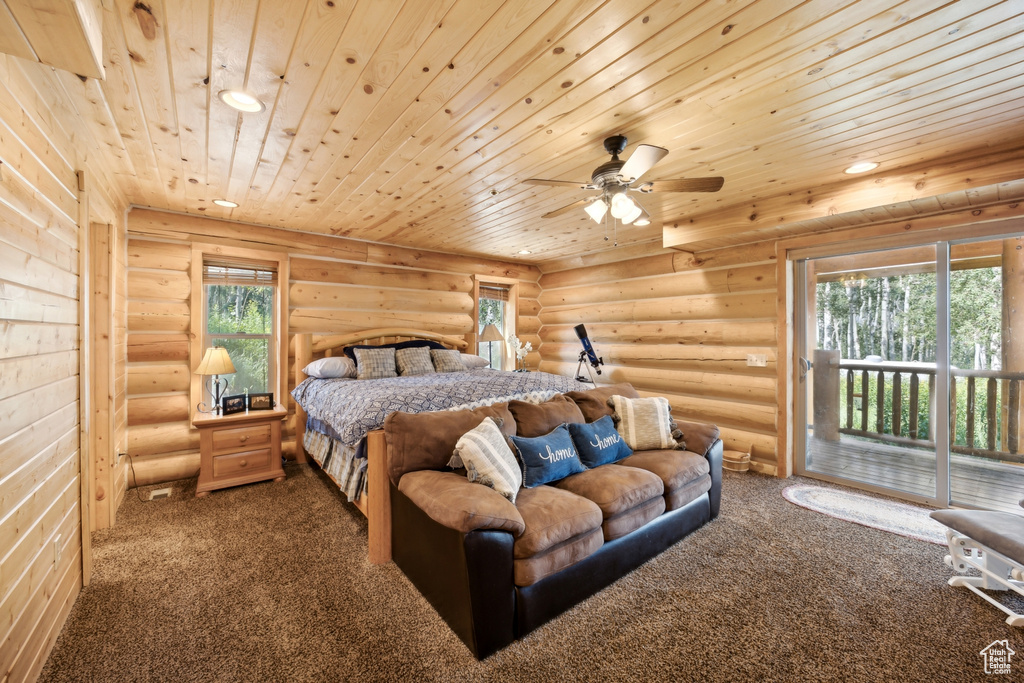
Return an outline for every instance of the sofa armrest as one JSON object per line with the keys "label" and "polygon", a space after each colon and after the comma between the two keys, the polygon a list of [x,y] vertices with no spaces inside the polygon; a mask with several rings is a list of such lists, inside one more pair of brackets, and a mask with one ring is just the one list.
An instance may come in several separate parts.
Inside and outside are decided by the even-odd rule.
{"label": "sofa armrest", "polygon": [[407,472],[400,480],[398,489],[434,521],[448,528],[464,533],[480,529],[505,530],[518,537],[525,529],[525,522],[516,507],[503,496],[487,486],[468,481],[466,477],[455,473],[430,470]]}
{"label": "sofa armrest", "polygon": [[705,456],[720,438],[720,430],[716,425],[708,423],[702,423],[676,420],[677,427],[681,430],[685,443],[685,449]]}

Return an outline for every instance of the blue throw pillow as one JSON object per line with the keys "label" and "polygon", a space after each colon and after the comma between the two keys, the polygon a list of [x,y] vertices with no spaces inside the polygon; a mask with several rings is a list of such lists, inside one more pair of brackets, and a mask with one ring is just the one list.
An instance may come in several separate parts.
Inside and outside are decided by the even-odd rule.
{"label": "blue throw pillow", "polygon": [[611,417],[607,415],[591,423],[568,424],[568,428],[577,451],[583,464],[588,468],[592,468],[617,461],[632,454],[632,450],[618,432]]}
{"label": "blue throw pillow", "polygon": [[523,486],[531,488],[562,479],[570,475],[585,471],[574,446],[573,441],[566,425],[562,424],[547,434],[537,437],[510,437],[518,460],[523,471]]}

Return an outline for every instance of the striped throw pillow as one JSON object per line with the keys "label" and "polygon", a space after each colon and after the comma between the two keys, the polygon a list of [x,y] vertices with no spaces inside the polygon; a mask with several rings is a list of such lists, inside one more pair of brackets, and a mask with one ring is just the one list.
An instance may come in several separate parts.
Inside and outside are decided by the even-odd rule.
{"label": "striped throw pillow", "polygon": [[459,438],[453,454],[460,458],[467,471],[468,481],[480,483],[493,489],[514,503],[523,480],[519,465],[497,423],[488,416],[476,427]]}
{"label": "striped throw pillow", "polygon": [[676,449],[679,445],[674,437],[676,426],[671,415],[671,406],[665,397],[656,397],[631,399],[618,395],[614,395],[609,398],[609,403],[615,412],[617,431],[632,450]]}
{"label": "striped throw pillow", "polygon": [[355,349],[357,364],[357,379],[378,379],[396,377],[395,348],[372,348],[370,349]]}
{"label": "striped throw pillow", "polygon": [[433,349],[430,352],[436,371],[440,373],[453,372],[462,372],[466,369],[461,358],[462,354],[458,351],[453,349],[445,349],[441,350]]}
{"label": "striped throw pillow", "polygon": [[430,349],[427,347],[414,347],[410,348],[397,349],[395,354],[399,376],[423,375],[435,373],[435,369],[430,356]]}

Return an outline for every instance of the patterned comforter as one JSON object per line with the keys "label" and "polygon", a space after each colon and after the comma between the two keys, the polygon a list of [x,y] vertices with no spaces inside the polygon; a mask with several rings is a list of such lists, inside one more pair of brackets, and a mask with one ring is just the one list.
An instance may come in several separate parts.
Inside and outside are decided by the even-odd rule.
{"label": "patterned comforter", "polygon": [[368,432],[382,427],[386,416],[395,411],[415,412],[466,409],[512,400],[540,403],[559,393],[591,388],[574,379],[542,372],[507,372],[480,369],[451,373],[442,373],[374,380],[324,379],[307,378],[291,394],[308,414],[305,448],[328,473],[332,475],[351,500],[358,499],[365,487],[365,455],[359,445]]}

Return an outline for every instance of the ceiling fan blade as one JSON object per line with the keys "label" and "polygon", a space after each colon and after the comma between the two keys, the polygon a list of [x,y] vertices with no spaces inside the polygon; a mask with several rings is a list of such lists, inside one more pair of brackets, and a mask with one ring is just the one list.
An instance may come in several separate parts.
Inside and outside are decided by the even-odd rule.
{"label": "ceiling fan blade", "polygon": [[705,177],[703,178],[692,178],[661,180],[646,183],[637,189],[644,193],[651,192],[718,192],[724,184],[724,177]]}
{"label": "ceiling fan blade", "polygon": [[667,149],[651,145],[641,144],[636,147],[630,157],[624,164],[619,172],[620,176],[627,181],[638,179],[664,157],[669,153]]}
{"label": "ceiling fan blade", "polygon": [[533,178],[522,181],[527,184],[571,187],[579,189],[589,189],[590,185],[587,183],[578,182],[574,181],[558,180]]}
{"label": "ceiling fan blade", "polygon": [[559,216],[567,213],[592,201],[593,197],[588,197],[549,212],[543,215],[542,218],[550,218]]}

